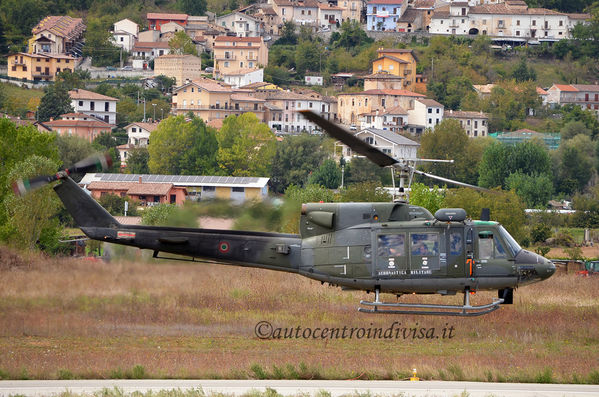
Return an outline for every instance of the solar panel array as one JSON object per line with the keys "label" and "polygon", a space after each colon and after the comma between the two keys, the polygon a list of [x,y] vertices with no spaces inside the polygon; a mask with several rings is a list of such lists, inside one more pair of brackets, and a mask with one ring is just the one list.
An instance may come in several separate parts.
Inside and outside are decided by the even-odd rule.
{"label": "solar panel array", "polygon": [[141,176],[143,183],[165,183],[199,185],[208,184],[238,185],[242,185],[254,183],[258,183],[261,178],[253,177],[240,177],[218,176],[199,176],[177,175],[159,175],[137,174],[118,174],[100,173],[95,175],[102,181],[109,182],[137,182]]}

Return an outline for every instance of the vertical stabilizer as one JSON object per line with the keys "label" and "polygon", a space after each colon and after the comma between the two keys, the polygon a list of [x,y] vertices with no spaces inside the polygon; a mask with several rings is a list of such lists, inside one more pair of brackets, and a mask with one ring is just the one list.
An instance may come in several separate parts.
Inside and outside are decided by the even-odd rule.
{"label": "vertical stabilizer", "polygon": [[97,202],[74,182],[70,177],[66,177],[59,185],[53,187],[67,210],[72,216],[79,227],[116,227],[120,226],[119,222]]}

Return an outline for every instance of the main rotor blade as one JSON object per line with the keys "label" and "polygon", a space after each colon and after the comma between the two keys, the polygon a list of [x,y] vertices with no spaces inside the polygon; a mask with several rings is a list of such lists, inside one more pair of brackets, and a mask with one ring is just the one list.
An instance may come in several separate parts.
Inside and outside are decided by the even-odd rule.
{"label": "main rotor blade", "polygon": [[421,175],[434,179],[449,183],[460,186],[467,187],[477,190],[481,191],[490,192],[491,190],[478,186],[469,184],[462,182],[456,181],[451,179],[438,176],[414,169],[413,172],[417,174]]}
{"label": "main rotor blade", "polygon": [[108,154],[101,155],[94,155],[82,160],[65,170],[61,171],[54,175],[38,176],[28,179],[19,179],[12,184],[12,189],[17,196],[22,196],[31,191],[35,190],[59,179],[61,179],[73,173],[78,173],[96,170],[104,170],[112,165],[112,157]]}
{"label": "main rotor blade", "polygon": [[315,113],[309,110],[301,110],[300,113],[307,119],[320,127],[332,137],[337,139],[349,147],[354,151],[366,157],[376,164],[382,167],[393,165],[399,161],[391,157],[367,143],[361,140],[343,128],[327,120]]}

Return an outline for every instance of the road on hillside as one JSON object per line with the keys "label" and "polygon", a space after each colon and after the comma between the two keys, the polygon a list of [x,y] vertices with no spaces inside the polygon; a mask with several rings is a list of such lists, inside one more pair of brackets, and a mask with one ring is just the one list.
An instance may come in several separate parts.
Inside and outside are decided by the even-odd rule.
{"label": "road on hillside", "polygon": [[323,390],[330,392],[332,397],[368,392],[372,395],[397,395],[403,392],[404,396],[448,397],[465,394],[471,397],[503,396],[518,397],[559,397],[582,396],[599,396],[599,385],[522,384],[502,383],[424,381],[420,382],[398,381],[337,381],[285,380],[154,380],[52,380],[0,381],[0,395],[49,396],[68,391],[79,394],[84,393],[89,394],[100,391],[105,388],[112,389],[116,387],[127,394],[136,391],[143,392],[176,389],[187,390],[201,388],[208,396],[212,393],[222,393],[240,395],[253,390],[265,391],[269,387],[284,395],[297,395],[301,393],[308,393],[312,396]]}

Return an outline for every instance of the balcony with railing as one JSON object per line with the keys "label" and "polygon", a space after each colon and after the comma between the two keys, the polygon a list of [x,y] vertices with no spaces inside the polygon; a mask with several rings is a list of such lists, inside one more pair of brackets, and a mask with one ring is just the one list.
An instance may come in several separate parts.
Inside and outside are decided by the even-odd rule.
{"label": "balcony with railing", "polygon": [[220,61],[225,61],[236,60],[237,58],[237,56],[235,55],[225,55],[223,56],[215,56],[215,60]]}

